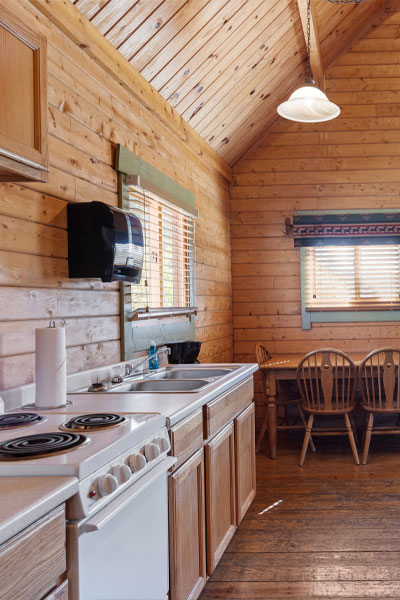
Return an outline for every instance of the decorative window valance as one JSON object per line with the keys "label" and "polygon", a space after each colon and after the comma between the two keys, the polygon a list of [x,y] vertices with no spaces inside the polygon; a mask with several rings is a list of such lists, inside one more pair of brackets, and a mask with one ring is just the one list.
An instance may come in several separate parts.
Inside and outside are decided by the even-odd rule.
{"label": "decorative window valance", "polygon": [[302,211],[294,213],[293,218],[294,247],[321,246],[341,246],[400,244],[400,209],[392,209],[388,211],[384,210],[371,212],[361,211],[347,211],[343,212],[325,211],[319,213]]}

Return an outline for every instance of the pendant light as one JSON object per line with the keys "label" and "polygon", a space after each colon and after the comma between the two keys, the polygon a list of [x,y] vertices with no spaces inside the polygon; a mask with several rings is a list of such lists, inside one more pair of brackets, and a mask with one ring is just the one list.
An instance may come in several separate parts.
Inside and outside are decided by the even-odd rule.
{"label": "pendant light", "polygon": [[336,105],[328,100],[327,96],[316,86],[312,74],[310,59],[310,48],[311,32],[310,27],[311,15],[310,0],[308,0],[307,5],[307,75],[305,78],[303,86],[294,91],[288,100],[279,105],[277,109],[278,114],[284,118],[297,122],[314,123],[331,120],[339,116],[340,112],[340,108]]}

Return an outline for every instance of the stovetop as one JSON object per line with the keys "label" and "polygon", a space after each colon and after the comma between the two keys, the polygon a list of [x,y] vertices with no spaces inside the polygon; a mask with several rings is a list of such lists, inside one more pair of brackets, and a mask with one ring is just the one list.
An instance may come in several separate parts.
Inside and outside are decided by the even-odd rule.
{"label": "stovetop", "polygon": [[[165,424],[165,418],[155,413],[142,413],[123,415],[113,413],[105,416],[100,414],[40,413],[41,420],[15,428],[15,419],[20,420],[22,412],[4,414],[12,425],[10,428],[0,427],[0,475],[68,475],[75,476],[82,480],[143,440],[158,432]],[[39,458],[26,456],[32,448],[38,449],[40,453]],[[50,446],[53,451],[49,454],[45,454],[46,446]],[[73,443],[71,448],[65,447],[69,442]],[[87,429],[87,425],[92,425],[95,429]],[[61,444],[61,448],[57,448],[57,444]]]}

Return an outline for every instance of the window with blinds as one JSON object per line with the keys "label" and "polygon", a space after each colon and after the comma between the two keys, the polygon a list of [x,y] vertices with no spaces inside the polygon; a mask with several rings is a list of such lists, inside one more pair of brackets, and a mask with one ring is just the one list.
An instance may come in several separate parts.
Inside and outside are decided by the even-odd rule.
{"label": "window with blinds", "polygon": [[305,260],[303,266],[303,290],[306,310],[310,311],[319,310],[387,310],[400,307],[400,245],[371,245],[369,246],[332,246],[310,247],[305,248]]}
{"label": "window with blinds", "polygon": [[143,309],[148,312],[152,309],[177,308],[187,308],[193,306],[194,302],[194,218],[183,210],[164,199],[144,189],[131,185],[129,189],[129,197],[125,207],[140,218],[143,226],[145,250],[142,276],[140,284],[131,286],[132,310]]}

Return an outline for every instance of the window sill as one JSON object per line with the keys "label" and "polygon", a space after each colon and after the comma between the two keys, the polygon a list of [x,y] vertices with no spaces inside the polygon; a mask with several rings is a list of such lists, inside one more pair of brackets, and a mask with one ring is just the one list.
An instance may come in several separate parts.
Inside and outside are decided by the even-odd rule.
{"label": "window sill", "polygon": [[360,322],[369,322],[400,321],[400,309],[372,310],[354,310],[318,311],[302,311],[302,329],[310,329],[313,323],[317,323]]}

